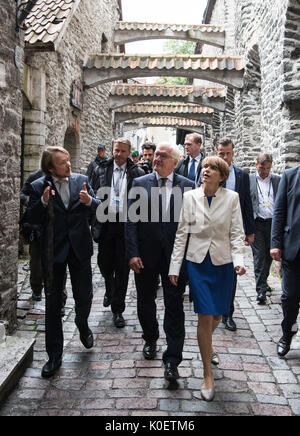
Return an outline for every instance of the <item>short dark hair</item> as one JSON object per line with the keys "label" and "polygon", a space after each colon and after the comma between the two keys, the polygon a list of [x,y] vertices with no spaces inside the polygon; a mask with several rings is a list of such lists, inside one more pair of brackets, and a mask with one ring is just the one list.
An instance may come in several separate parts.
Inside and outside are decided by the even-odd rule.
{"label": "short dark hair", "polygon": [[146,141],[142,146],[142,150],[147,149],[147,150],[152,149],[154,153],[156,149],[156,145],[153,143],[149,141]]}
{"label": "short dark hair", "polygon": [[260,153],[257,157],[256,162],[259,164],[271,163],[272,165],[273,159],[271,154],[264,153]]}
{"label": "short dark hair", "polygon": [[219,145],[225,146],[232,145],[232,148],[234,148],[234,145],[231,139],[224,137],[226,138],[221,138],[217,143],[217,149]]}

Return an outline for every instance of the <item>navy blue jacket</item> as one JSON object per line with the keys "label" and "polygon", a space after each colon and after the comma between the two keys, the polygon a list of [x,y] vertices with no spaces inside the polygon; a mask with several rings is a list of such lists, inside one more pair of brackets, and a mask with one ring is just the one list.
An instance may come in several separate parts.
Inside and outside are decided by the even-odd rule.
{"label": "navy blue jacket", "polygon": [[250,192],[250,185],[249,174],[243,170],[235,166],[234,167],[236,183],[235,186],[235,190],[239,195],[241,209],[242,213],[245,235],[255,234],[255,223],[254,219],[252,202]]}
{"label": "navy blue jacket", "polygon": [[[155,222],[151,221],[151,188],[158,188],[156,173],[153,173],[134,179],[132,188],[139,187],[144,188],[147,194],[148,210],[148,216],[145,222],[140,221],[136,222],[132,222],[129,215],[125,228],[125,234],[126,256],[128,260],[134,257],[140,257],[145,267],[148,268],[156,267],[160,260],[160,256],[162,249],[168,261],[170,260],[173,248],[178,222],[174,220],[174,199],[172,194],[170,201],[170,218],[169,222]],[[182,196],[185,188],[194,189],[195,183],[184,177],[174,173],[173,184],[173,188],[180,188]],[[130,207],[136,201],[133,199],[128,200],[128,212],[130,212]]]}
{"label": "navy blue jacket", "polygon": [[[86,260],[93,255],[93,246],[90,229],[89,221],[91,216],[95,213],[100,201],[96,198],[94,193],[88,182],[88,177],[80,174],[73,173],[69,179],[70,197],[69,207],[66,209],[54,184],[52,189],[56,190],[53,198],[54,214],[55,218],[54,227],[54,261],[59,263],[65,261],[68,255],[70,246],[71,246],[78,260]],[[46,241],[47,207],[44,206],[41,200],[45,187],[45,175],[31,183],[29,195],[30,195],[30,201],[28,207],[28,220],[30,224],[38,224],[42,226],[43,230],[41,239],[42,247],[45,246]],[[87,206],[79,202],[79,194],[85,181],[88,193],[92,198],[92,202],[91,206]]]}
{"label": "navy blue jacket", "polygon": [[278,248],[282,250],[282,258],[290,262],[292,262],[296,257],[300,248],[300,187],[300,166],[286,170],[283,174],[278,189],[273,213],[271,236],[271,249]]}

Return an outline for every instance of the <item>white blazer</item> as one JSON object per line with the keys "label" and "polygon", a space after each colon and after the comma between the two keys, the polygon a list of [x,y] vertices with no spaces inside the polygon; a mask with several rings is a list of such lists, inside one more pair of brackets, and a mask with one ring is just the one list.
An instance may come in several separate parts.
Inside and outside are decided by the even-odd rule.
{"label": "white blazer", "polygon": [[244,266],[244,258],[243,254],[244,240],[244,234],[242,217],[238,193],[221,187],[217,191],[212,200],[210,208],[202,187],[186,192],[183,198],[183,202],[169,269],[169,275],[179,275],[180,268],[183,260],[188,234],[190,236],[186,254],[186,259],[195,263],[201,263],[204,259],[208,251],[213,265],[221,265],[233,262],[234,266]]}

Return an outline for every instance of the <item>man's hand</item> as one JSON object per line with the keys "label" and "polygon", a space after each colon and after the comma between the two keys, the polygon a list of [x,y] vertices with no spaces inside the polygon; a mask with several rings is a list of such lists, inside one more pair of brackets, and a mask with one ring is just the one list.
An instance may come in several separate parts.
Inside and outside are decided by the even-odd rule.
{"label": "man's hand", "polygon": [[244,267],[240,266],[236,266],[235,269],[236,274],[239,275],[244,275],[246,273],[246,269]]}
{"label": "man's hand", "polygon": [[142,261],[140,257],[134,257],[129,260],[129,265],[130,269],[132,269],[135,273],[139,274],[141,269],[145,268],[144,267]]}
{"label": "man's hand", "polygon": [[169,275],[169,278],[171,282],[174,286],[177,286],[178,282],[178,276],[176,275]]}
{"label": "man's hand", "polygon": [[[42,197],[44,202],[47,203],[49,202],[50,194],[50,186],[46,187],[43,193],[43,196]],[[53,190],[51,190],[51,195],[53,196],[55,195],[55,191]]]}
{"label": "man's hand", "polygon": [[245,238],[245,244],[246,246],[250,246],[254,241],[254,234],[249,234],[251,235],[246,235]]}
{"label": "man's hand", "polygon": [[82,189],[79,194],[79,199],[80,203],[86,204],[86,205],[90,204],[91,200],[92,200],[90,195],[88,194],[86,184],[84,181],[82,188]]}
{"label": "man's hand", "polygon": [[275,248],[270,250],[270,256],[271,256],[273,260],[277,261],[281,261],[282,255],[282,250],[278,248]]}

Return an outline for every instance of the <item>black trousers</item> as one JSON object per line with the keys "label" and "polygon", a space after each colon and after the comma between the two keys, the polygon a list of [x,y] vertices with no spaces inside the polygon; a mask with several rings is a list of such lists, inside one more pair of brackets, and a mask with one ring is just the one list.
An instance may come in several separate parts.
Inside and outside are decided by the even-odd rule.
{"label": "black trousers", "polygon": [[67,265],[69,270],[72,287],[73,295],[75,302],[75,322],[80,331],[85,331],[88,327],[88,318],[90,311],[93,297],[92,282],[92,274],[90,257],[84,261],[79,261],[76,257],[71,247],[68,256],[64,263],[54,263],[53,268],[53,285],[51,290],[46,293],[46,314],[45,318],[46,330],[46,351],[50,357],[62,355],[63,349],[63,331],[61,315],[61,310],[63,298],[63,292],[65,284],[65,278]]}
{"label": "black trousers", "polygon": [[138,316],[143,332],[143,339],[147,342],[155,342],[159,337],[159,327],[156,314],[156,306],[157,282],[160,273],[162,282],[165,312],[163,325],[167,343],[167,348],[163,354],[163,360],[165,364],[171,362],[177,365],[182,361],[182,352],[184,343],[185,333],[184,321],[185,319],[183,305],[185,286],[187,281],[183,266],[179,279],[177,288],[171,283],[168,276],[168,272],[170,260],[165,257],[162,253],[156,268],[144,268],[139,274],[135,274],[135,280],[137,292],[137,306]]}
{"label": "black trousers", "polygon": [[113,313],[123,313],[125,309],[125,300],[128,286],[129,270],[128,262],[125,255],[124,228],[124,223],[117,223],[107,223],[103,229],[101,235],[98,248],[98,253],[97,262],[101,273],[105,280],[106,294],[111,300],[111,309]]}
{"label": "black trousers", "polygon": [[41,294],[43,287],[43,277],[41,259],[41,252],[40,241],[35,238],[29,242],[29,252],[30,258],[29,262],[30,272],[30,285],[33,292],[37,294]]}
{"label": "black trousers", "polygon": [[300,295],[300,251],[299,251],[294,261],[290,262],[283,259],[282,262],[282,271],[283,275],[282,280],[282,294],[281,298],[283,314],[282,328],[283,334],[286,339],[290,339],[292,335],[292,329],[293,325],[297,322],[297,318],[299,313]]}
{"label": "black trousers", "polygon": [[[41,246],[39,239],[35,239],[29,242],[29,249],[30,259],[29,263],[30,271],[30,284],[32,291],[36,294],[41,294],[44,284],[44,278],[42,265]],[[67,278],[67,274],[65,274],[64,281],[63,289],[62,306],[63,308],[65,306],[67,299],[66,282]]]}
{"label": "black trousers", "polygon": [[251,245],[252,251],[253,252],[254,270],[256,285],[256,291],[265,293],[268,288],[267,281],[269,274],[272,261],[270,254],[270,239],[271,231],[272,219],[263,220],[259,219],[255,219],[255,237],[254,241]]}

